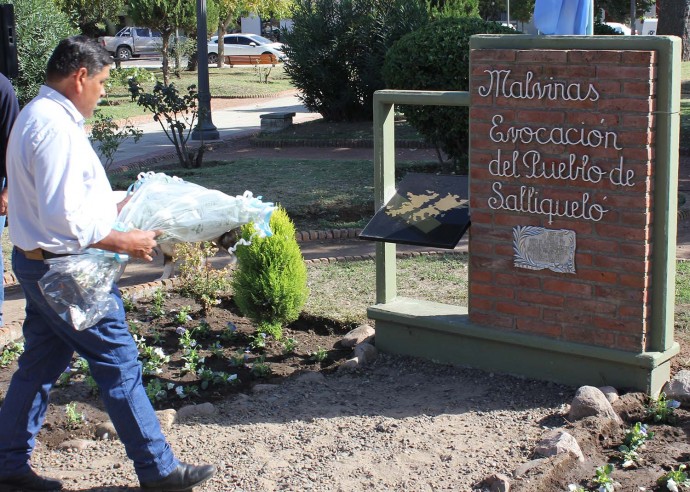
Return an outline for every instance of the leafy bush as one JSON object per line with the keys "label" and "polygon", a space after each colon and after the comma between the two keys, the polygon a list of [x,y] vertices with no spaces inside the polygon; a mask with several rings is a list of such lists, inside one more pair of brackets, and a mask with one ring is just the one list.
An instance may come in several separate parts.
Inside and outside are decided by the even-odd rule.
{"label": "leafy bush", "polygon": [[428,14],[425,2],[420,0],[296,0],[292,14],[293,26],[291,31],[283,31],[281,35],[286,45],[286,53],[289,59],[285,64],[285,70],[295,85],[302,92],[305,105],[312,111],[318,112],[328,121],[347,121],[368,120],[372,119],[372,100],[374,91],[384,88],[381,68],[386,51],[401,36],[418,28],[428,22]]}
{"label": "leafy bush", "polygon": [[596,35],[623,35],[610,26],[606,24],[601,22],[599,19],[595,19],[593,27],[593,34]]}
{"label": "leafy bush", "polygon": [[218,248],[211,243],[205,242],[203,243],[181,243],[176,245],[174,259],[180,261],[179,268],[180,291],[185,295],[190,296],[199,302],[205,311],[219,302],[220,296],[230,290],[231,286],[228,269],[214,269],[208,260],[217,253]]}
{"label": "leafy bush", "polygon": [[19,68],[19,75],[12,80],[20,105],[24,105],[37,95],[40,85],[43,84],[47,62],[54,49],[61,40],[77,33],[66,15],[55,7],[54,3],[43,0],[9,0],[14,6],[17,37],[17,49]]}
{"label": "leafy bush", "polygon": [[121,128],[110,116],[104,116],[99,110],[94,114],[94,119],[89,136],[90,140],[102,157],[104,167],[107,172],[113,164],[115,155],[121,144],[128,138],[133,138],[134,142],[138,142],[143,135],[143,131],[126,122]]}
{"label": "leafy bush", "polygon": [[[445,90],[464,91],[469,89],[469,40],[472,35],[485,33],[496,34],[515,34],[514,30],[496,23],[475,18],[442,18],[427,25],[412,33],[406,35],[393,45],[386,55],[383,70],[383,74],[388,88],[411,90]],[[454,165],[458,167],[461,159],[466,156],[469,142],[468,109],[426,106],[406,106],[401,108],[411,125],[452,159]]]}
{"label": "leafy bush", "polygon": [[295,238],[295,230],[294,225],[283,208],[278,207],[274,212],[269,223],[274,235],[264,238],[252,237],[255,231],[253,224],[248,224],[242,227],[242,238],[252,241],[249,246],[241,246],[237,248],[238,267],[232,281],[235,301],[243,314],[258,324],[258,331],[272,335],[277,339],[281,339],[283,326],[297,319],[309,293],[307,286],[307,270],[300,250]]}
{"label": "leafy bush", "polygon": [[110,71],[110,76],[108,80],[110,84],[128,88],[129,80],[134,79],[138,84],[153,83],[157,81],[155,73],[143,67],[128,67],[126,68],[115,68]]}
{"label": "leafy bush", "polygon": [[155,85],[151,93],[147,93],[136,78],[129,78],[128,82],[132,100],[145,109],[153,112],[153,119],[160,124],[166,136],[174,145],[180,164],[186,168],[202,167],[204,148],[202,144],[196,153],[189,148],[188,144],[198,113],[198,95],[195,85],[190,85],[187,89],[187,94],[181,94],[173,83],[167,85],[159,81]]}

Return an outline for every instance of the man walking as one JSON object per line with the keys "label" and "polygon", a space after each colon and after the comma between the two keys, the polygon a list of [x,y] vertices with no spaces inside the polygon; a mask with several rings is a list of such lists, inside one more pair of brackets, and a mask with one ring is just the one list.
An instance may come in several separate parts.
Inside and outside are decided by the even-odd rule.
{"label": "man walking", "polygon": [[62,489],[61,481],[40,477],[30,467],[29,460],[47,410],[49,391],[76,351],[88,361],[91,373],[98,385],[107,410],[137,474],[142,488],[169,491],[190,490],[216,473],[212,465],[196,466],[178,462],[162,434],[156,415],[146,395],[136,346],[128,330],[119,290],[114,285],[112,291],[119,306],[95,325],[83,331],[77,331],[59,317],[46,302],[37,283],[49,268],[43,260],[59,256],[77,254],[90,247],[122,253],[149,261],[158,231],[134,230],[122,233],[112,229],[118,212],[106,174],[83,129],[84,119],[92,115],[99,99],[105,94],[104,84],[109,75],[112,58],[99,44],[83,35],[61,40],[48,61],[45,84],[37,97],[21,111],[10,137],[7,162],[9,186],[10,237],[14,245],[12,265],[26,298],[26,316],[23,326],[25,348],[0,410],[0,490],[44,491]]}

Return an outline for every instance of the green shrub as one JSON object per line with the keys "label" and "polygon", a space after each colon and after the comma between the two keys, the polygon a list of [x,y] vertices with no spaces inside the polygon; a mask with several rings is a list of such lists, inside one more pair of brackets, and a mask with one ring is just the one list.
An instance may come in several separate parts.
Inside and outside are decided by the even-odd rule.
{"label": "green shrub", "polygon": [[249,246],[239,246],[236,251],[238,266],[232,281],[235,301],[242,313],[256,323],[260,332],[271,334],[277,339],[281,339],[283,326],[297,319],[309,293],[307,286],[307,270],[300,250],[295,238],[295,230],[294,225],[283,208],[278,207],[274,212],[269,223],[274,235],[264,238],[252,237],[255,230],[253,224],[248,224],[242,227],[242,238],[252,241]]}
{"label": "green shrub", "polygon": [[179,272],[180,290],[183,294],[191,297],[200,303],[205,312],[220,302],[220,297],[230,290],[229,270],[227,268],[217,269],[212,266],[209,259],[217,253],[218,248],[208,241],[201,243],[182,243],[175,245],[175,252],[174,259],[179,261]]}
{"label": "green shrub", "polygon": [[599,19],[595,19],[593,27],[593,35],[623,35],[619,32],[613,28],[606,24],[601,22]]}
{"label": "green shrub", "polygon": [[40,85],[43,84],[47,61],[60,40],[78,33],[65,14],[57,9],[52,1],[38,0],[8,0],[14,6],[17,37],[17,49],[19,68],[19,75],[12,82],[21,106],[26,104],[37,95]]}
{"label": "green shrub", "polygon": [[115,68],[110,71],[110,76],[108,80],[110,84],[126,88],[128,88],[129,80],[133,79],[140,84],[157,82],[156,77],[154,72],[142,67],[128,67],[126,68]]}
{"label": "green shrub", "polygon": [[[444,18],[433,22],[403,37],[391,47],[385,58],[383,73],[388,88],[410,90],[442,90],[465,91],[469,89],[469,40],[472,35],[485,33],[496,34],[515,34],[514,30],[496,23],[475,18]],[[423,135],[451,158],[456,168],[467,154],[469,140],[468,109],[427,106],[406,106],[401,108],[410,123]]]}
{"label": "green shrub", "polygon": [[292,16],[293,26],[291,30],[282,32],[289,60],[285,64],[285,70],[302,94],[305,105],[312,111],[318,112],[328,121],[347,121],[368,120],[372,119],[372,100],[374,91],[384,88],[381,68],[386,51],[401,36],[414,30],[428,22],[428,11],[424,0],[295,0]]}

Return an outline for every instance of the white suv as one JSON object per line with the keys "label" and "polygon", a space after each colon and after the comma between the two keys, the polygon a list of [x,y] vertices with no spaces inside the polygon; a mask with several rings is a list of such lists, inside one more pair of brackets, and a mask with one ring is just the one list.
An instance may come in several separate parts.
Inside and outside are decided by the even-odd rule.
{"label": "white suv", "polygon": [[[255,34],[235,33],[233,34],[228,34],[224,36],[224,56],[237,55],[251,55],[272,54],[280,61],[284,61],[286,57],[283,51],[283,44],[272,41],[264,37]],[[212,36],[208,44],[208,61],[211,65],[217,63],[218,57],[218,36]]]}

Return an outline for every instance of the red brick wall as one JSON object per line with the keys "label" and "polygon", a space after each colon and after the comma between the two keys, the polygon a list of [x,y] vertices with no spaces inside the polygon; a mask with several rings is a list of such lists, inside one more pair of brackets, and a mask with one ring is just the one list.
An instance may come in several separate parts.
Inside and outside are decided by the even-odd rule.
{"label": "red brick wall", "polygon": [[[526,50],[472,49],[470,176],[471,215],[469,316],[472,323],[627,351],[643,351],[650,312],[650,267],[654,157],[654,125],[656,62],[654,51]],[[576,231],[575,273],[557,273],[549,269],[531,270],[514,266],[513,233],[515,226],[535,226],[553,230]],[[563,217],[550,217],[525,207],[518,207],[522,189],[547,205],[556,201],[585,204]],[[569,162],[573,154],[575,165],[589,171],[590,181],[565,174],[561,179],[531,174],[553,163]],[[529,97],[536,84],[556,90],[555,97]],[[502,161],[510,161],[503,169],[494,163],[500,150]],[[561,143],[560,132],[570,137],[568,143]],[[590,145],[579,142],[583,131]],[[516,134],[519,140],[500,141]],[[621,184],[620,174],[627,176],[627,184]],[[580,211],[592,207],[591,212],[581,216]],[[525,166],[523,159],[536,166]],[[514,151],[517,165],[512,165]]]}

